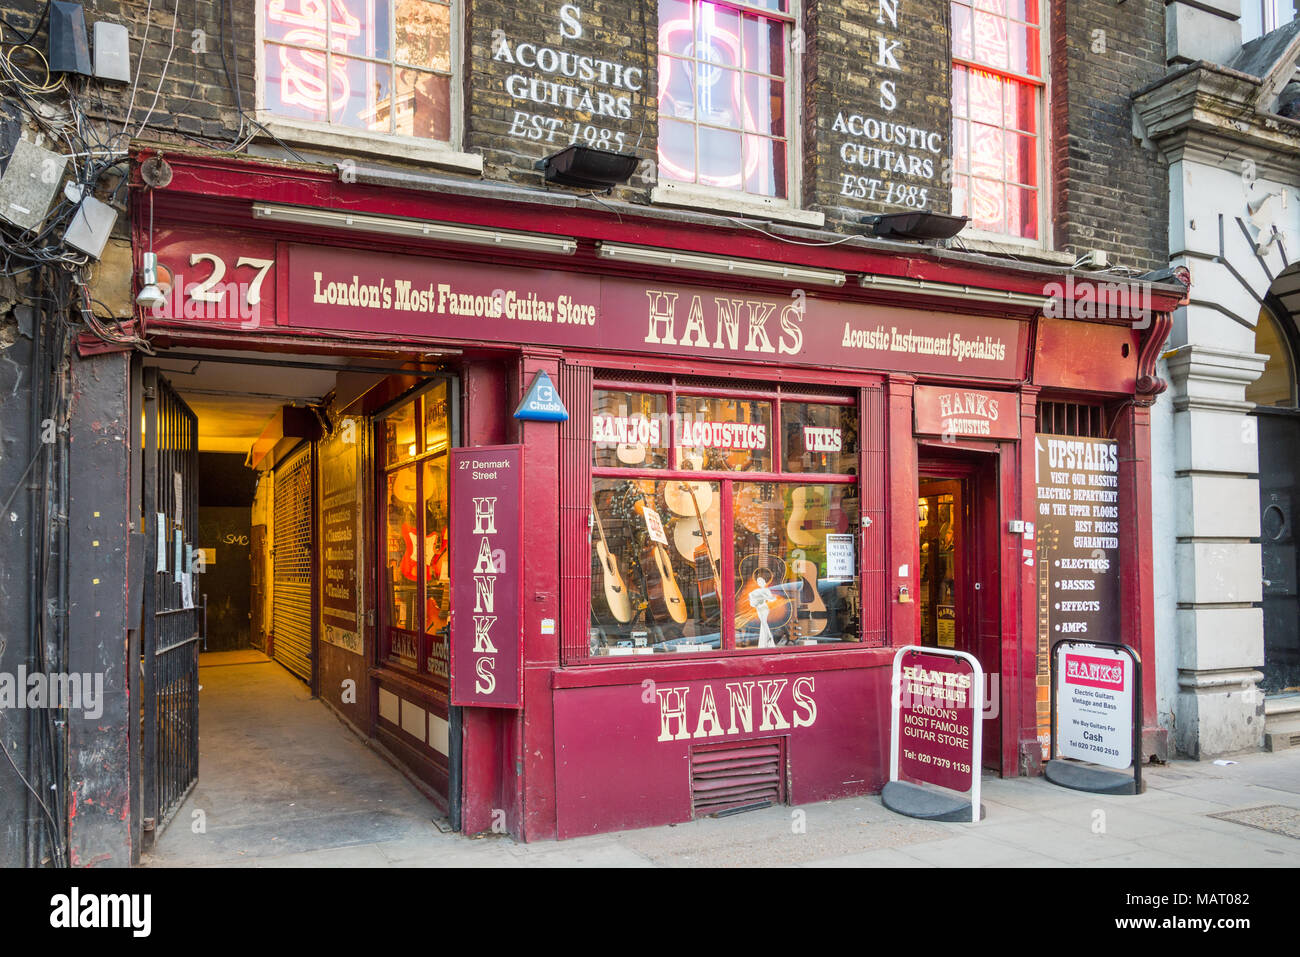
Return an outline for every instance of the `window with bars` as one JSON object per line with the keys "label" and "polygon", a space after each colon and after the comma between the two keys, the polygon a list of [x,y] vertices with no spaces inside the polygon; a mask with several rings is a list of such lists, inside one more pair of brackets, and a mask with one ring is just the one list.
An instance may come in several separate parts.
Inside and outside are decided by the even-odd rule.
{"label": "window with bars", "polygon": [[952,0],[953,214],[970,216],[976,231],[1037,243],[1043,241],[1045,141],[1043,126],[1046,77],[1043,52],[1046,32],[1038,0]]}
{"label": "window with bars", "polygon": [[1040,400],[1037,406],[1037,430],[1038,434],[1094,438],[1107,438],[1107,423],[1103,406],[1095,404]]}
{"label": "window with bars", "polygon": [[795,0],[762,0],[722,4],[703,0],[659,0],[659,168],[661,178],[693,186],[788,199],[793,123],[790,116],[794,77],[790,67],[792,29],[796,21]]}
{"label": "window with bars", "polygon": [[449,0],[261,0],[259,18],[260,35],[259,106],[274,116],[342,129],[440,142],[452,140],[455,12]]}

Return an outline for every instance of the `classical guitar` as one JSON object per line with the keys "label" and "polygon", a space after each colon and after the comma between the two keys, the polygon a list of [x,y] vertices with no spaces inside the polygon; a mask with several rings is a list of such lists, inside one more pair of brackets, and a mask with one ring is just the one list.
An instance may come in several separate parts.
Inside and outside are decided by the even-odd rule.
{"label": "classical guitar", "polygon": [[768,498],[764,500],[762,512],[764,518],[757,532],[759,543],[759,552],[745,555],[740,559],[738,570],[743,582],[736,594],[736,630],[761,631],[761,605],[765,605],[767,626],[773,632],[788,622],[793,612],[790,601],[779,592],[771,590],[766,600],[755,603],[751,598],[751,593],[773,589],[786,580],[787,567],[783,559],[769,553],[768,545],[772,524],[767,518],[768,513],[779,504],[770,498],[771,492],[768,486]]}
{"label": "classical guitar", "polygon": [[625,583],[622,578],[615,560],[609,549],[598,509],[593,494],[592,507],[598,538],[596,542],[596,550],[600,561],[604,594],[611,614],[619,623],[626,624],[632,620],[633,611]]}
{"label": "classical guitar", "polygon": [[[651,611],[655,617],[661,620],[667,618],[678,624],[684,624],[688,618],[686,605],[673,571],[670,557],[664,545],[651,538],[643,550],[642,571],[646,585],[646,597]],[[644,519],[648,508],[644,498],[636,502],[634,509]]]}
{"label": "classical guitar", "polygon": [[[800,548],[808,548],[820,544],[824,538],[828,517],[828,512],[825,493],[821,487],[797,487],[792,494],[792,508],[786,531],[791,543]],[[810,527],[821,533],[820,536],[809,531]]]}
{"label": "classical guitar", "polygon": [[688,562],[695,560],[700,545],[707,544],[711,551],[715,548],[721,533],[720,514],[717,510],[705,511],[702,506],[694,509],[695,518],[680,518],[675,521],[673,531],[673,541],[678,554]]}

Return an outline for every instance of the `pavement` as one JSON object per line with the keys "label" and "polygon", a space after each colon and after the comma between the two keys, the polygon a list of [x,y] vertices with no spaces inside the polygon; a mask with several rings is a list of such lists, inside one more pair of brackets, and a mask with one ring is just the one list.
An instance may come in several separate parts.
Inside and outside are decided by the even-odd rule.
{"label": "pavement", "polygon": [[1177,760],[1144,768],[1145,794],[1107,797],[1060,788],[1041,778],[983,778],[984,818],[980,823],[934,823],[903,817],[885,808],[877,795],[790,807],[772,807],[727,817],[575,839],[522,844],[503,834],[472,838],[451,832],[433,804],[284,669],[253,652],[202,656],[200,781],[141,865],[148,867],[733,867],[1293,867],[1300,866],[1300,750],[1242,753],[1211,761]]}

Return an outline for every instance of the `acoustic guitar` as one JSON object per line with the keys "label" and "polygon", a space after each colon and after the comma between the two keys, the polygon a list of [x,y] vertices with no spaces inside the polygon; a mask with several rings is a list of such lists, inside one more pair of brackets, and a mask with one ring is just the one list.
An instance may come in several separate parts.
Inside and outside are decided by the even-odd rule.
{"label": "acoustic guitar", "polygon": [[[714,559],[710,539],[713,534],[706,528],[703,515],[692,494],[692,499],[701,542],[694,548],[693,561],[696,569],[697,585],[701,606],[701,617],[705,619],[713,618],[720,611],[718,589],[719,575],[717,565]],[[682,519],[677,522],[679,526],[685,524],[686,520]]]}
{"label": "acoustic guitar", "polygon": [[805,559],[794,561],[794,579],[800,582],[796,600],[797,607],[792,627],[796,633],[791,640],[801,637],[814,637],[823,633],[827,627],[828,613],[818,587],[818,567],[816,563]]}
{"label": "acoustic guitar", "polygon": [[[673,571],[670,557],[664,545],[651,538],[643,551],[642,570],[646,585],[646,597],[653,616],[660,620],[667,618],[678,624],[684,624],[688,617],[686,605]],[[644,518],[648,508],[643,497],[634,506],[636,512]]]}
{"label": "acoustic guitar", "polygon": [[[825,492],[821,487],[813,486],[797,487],[792,494],[792,508],[786,531],[791,543],[800,548],[808,548],[820,544],[824,539],[828,518],[828,511]],[[810,527],[816,531],[810,532]]]}
{"label": "acoustic guitar", "polygon": [[[790,600],[773,588],[786,580],[787,569],[785,561],[778,556],[770,554],[768,545],[772,524],[767,517],[779,503],[771,499],[771,486],[765,486],[767,498],[762,503],[763,520],[758,524],[759,550],[741,557],[738,567],[743,582],[736,594],[736,630],[757,631],[761,634],[763,613],[760,605],[765,606],[767,626],[772,633],[790,621],[793,611]],[[756,602],[750,598],[753,592],[763,593],[767,589],[767,600]]]}
{"label": "acoustic guitar", "polygon": [[[669,509],[677,515],[690,517],[696,509],[708,513],[713,501],[713,492],[709,482],[668,482],[664,489],[664,499]],[[703,469],[705,458],[704,454],[698,450],[682,452],[683,467],[692,471],[699,471]]]}
{"label": "acoustic guitar", "polygon": [[619,623],[626,624],[632,620],[633,612],[626,585],[619,571],[617,563],[610,551],[593,493],[592,508],[598,535],[596,546],[601,568],[604,595],[611,614]]}

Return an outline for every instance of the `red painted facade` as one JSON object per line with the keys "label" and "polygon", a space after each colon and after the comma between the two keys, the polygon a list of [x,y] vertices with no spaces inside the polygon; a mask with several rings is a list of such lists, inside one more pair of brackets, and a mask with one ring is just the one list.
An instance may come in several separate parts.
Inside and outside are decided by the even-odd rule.
{"label": "red painted facade", "polygon": [[[166,271],[190,284],[211,280],[214,258],[227,270],[211,312],[186,314],[184,288],[159,315],[141,317],[155,342],[230,349],[391,356],[452,369],[460,381],[461,446],[521,445],[523,709],[464,708],[460,728],[461,829],[472,834],[500,824],[524,840],[564,837],[688,820],[692,812],[691,764],[699,746],[776,741],[783,765],[781,797],[795,804],[879,791],[888,774],[888,686],[893,649],[916,640],[922,611],[915,597],[921,557],[917,521],[918,481],[932,473],[972,480],[972,575],[981,593],[963,633],[996,683],[998,715],[984,753],[1004,776],[1036,772],[1040,764],[1036,580],[1023,537],[1008,522],[1033,519],[1039,402],[1102,404],[1120,443],[1121,635],[1147,662],[1144,725],[1151,748],[1160,734],[1154,710],[1148,402],[1161,384],[1152,378],[1151,331],[1116,320],[1044,318],[1037,306],[941,296],[932,287],[891,294],[859,287],[856,276],[870,274],[1034,296],[1062,276],[1042,268],[883,244],[793,245],[755,231],[677,219],[630,216],[502,198],[343,184],[328,171],[224,157],[167,154],[175,175],[165,189],[134,189],[137,255],[153,247]],[[866,528],[854,530],[860,582],[860,640],[833,647],[753,648],[699,655],[585,659],[580,653],[590,611],[586,561],[591,490],[590,395],[594,369],[636,380],[701,375],[736,393],[839,387],[859,410],[861,446],[855,474]],[[675,291],[685,327],[690,296],[771,305],[773,334],[795,284],[622,265],[598,258],[597,242],[619,242],[846,272],[843,288],[815,288],[797,319],[809,352],[659,347],[648,339],[647,290]],[[380,285],[385,267],[449,278],[490,299],[497,282],[593,305],[598,326],[519,324],[516,337],[480,318],[440,324],[376,305],[333,308],[313,301],[312,270],[323,264]],[[254,219],[254,202],[574,237],[576,254],[552,256]],[[847,316],[853,327],[905,326],[1001,339],[1006,357],[986,364],[889,353],[837,361]],[[988,436],[937,432],[939,392],[965,390],[998,400],[998,425]],[[548,372],[575,418],[571,426],[515,420],[510,413],[537,371]],[[1149,304],[1159,329],[1182,295],[1175,286],[1157,286]],[[237,302],[267,260],[259,310]],[[372,661],[371,679],[383,687],[384,670]]]}

